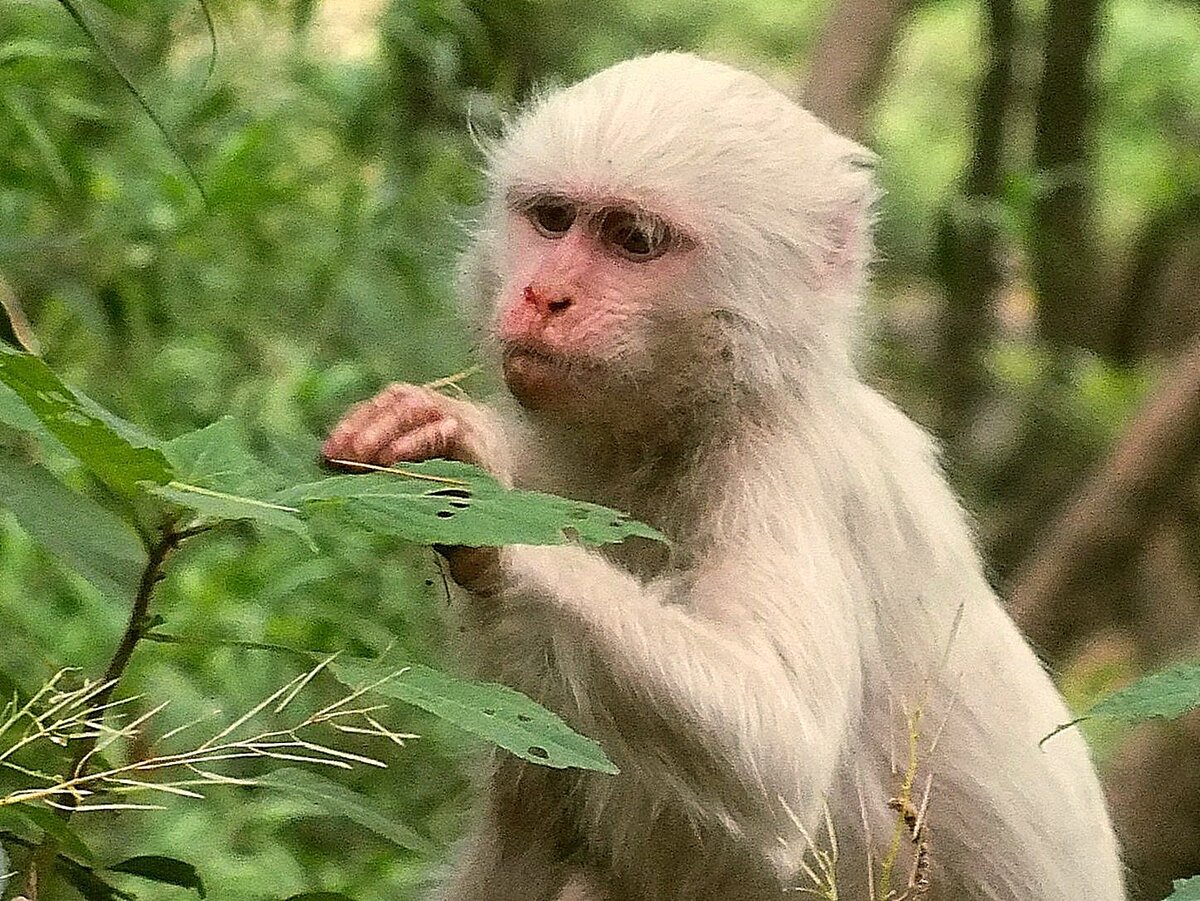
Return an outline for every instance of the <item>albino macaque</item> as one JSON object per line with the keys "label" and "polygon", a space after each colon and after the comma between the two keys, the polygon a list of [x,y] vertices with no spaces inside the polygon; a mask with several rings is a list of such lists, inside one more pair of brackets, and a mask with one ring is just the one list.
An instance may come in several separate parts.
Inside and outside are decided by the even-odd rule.
{"label": "albino macaque", "polygon": [[857,376],[852,357],[869,260],[873,189],[868,152],[833,132],[756,76],[686,54],[668,53],[627,61],[532,103],[489,152],[490,192],[464,265],[465,298],[516,402],[500,401],[497,412],[417,386],[395,385],[350,412],[323,447],[325,457],[383,465],[441,457],[477,463],[504,481],[626,510],[669,536],[670,545],[637,539],[598,551],[580,546],[444,549],[460,594],[465,660],[479,677],[502,681],[533,697],[600,742],[621,771],[617,776],[542,768],[496,753],[476,825],[439,897],[452,901],[759,901],[816,896],[854,901],[921,898],[927,901],[1116,901],[1125,897],[1118,850],[1087,747],[1075,731],[1038,741],[1070,717],[1056,689],[997,601],[928,436]]}

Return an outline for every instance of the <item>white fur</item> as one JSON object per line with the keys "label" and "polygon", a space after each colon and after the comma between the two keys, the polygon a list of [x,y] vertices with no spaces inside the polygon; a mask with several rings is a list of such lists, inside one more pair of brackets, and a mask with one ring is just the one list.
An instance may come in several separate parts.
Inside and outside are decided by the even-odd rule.
{"label": "white fur", "polygon": [[[537,768],[499,754],[478,828],[445,892],[446,899],[768,900],[812,885],[800,864],[813,861],[809,841],[826,848],[826,809],[840,846],[838,885],[842,901],[867,901],[868,852],[877,878],[898,817],[889,807],[907,768],[909,725],[920,712],[915,806],[931,785],[925,817],[934,901],[1116,901],[1125,897],[1117,848],[1087,749],[1077,733],[1064,734],[1039,750],[1038,740],[1070,716],[1048,677],[997,602],[926,434],[855,377],[850,350],[870,250],[867,232],[873,190],[862,152],[754,76],[681,53],[630,60],[533,104],[492,154],[493,197],[467,264],[468,300],[485,309],[504,278],[503,196],[516,185],[629,199],[687,226],[698,239],[704,277],[687,294],[699,314],[720,314],[721,332],[678,337],[691,354],[665,395],[663,427],[532,423],[515,454],[515,481],[627,509],[672,537],[670,552],[643,543],[599,552],[578,547],[504,549],[506,588],[500,598],[468,600],[467,652],[478,671],[534,695],[602,744],[623,771],[618,777]],[[904,886],[913,852],[906,833],[893,887]],[[705,385],[703,415],[686,408],[688,385]],[[726,365],[705,355],[723,342]]]}

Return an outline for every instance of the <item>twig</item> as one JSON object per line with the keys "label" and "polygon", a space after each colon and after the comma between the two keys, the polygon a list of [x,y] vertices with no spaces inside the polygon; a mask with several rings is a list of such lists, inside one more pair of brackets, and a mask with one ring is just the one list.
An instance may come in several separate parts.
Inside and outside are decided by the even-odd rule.
{"label": "twig", "polygon": [[35,356],[40,356],[40,346],[32,327],[17,296],[5,279],[0,275],[0,307],[4,310],[14,337],[25,351]]}
{"label": "twig", "polygon": [[444,387],[452,386],[457,387],[459,383],[467,378],[476,374],[481,371],[483,367],[477,364],[457,373],[434,380],[423,384],[421,387],[432,390],[438,390]]}
{"label": "twig", "polygon": [[344,459],[329,459],[328,463],[349,468],[359,469],[364,471],[388,473],[402,476],[414,479],[465,487],[471,484],[465,480],[448,477],[436,476],[404,469],[396,466],[382,466]]}

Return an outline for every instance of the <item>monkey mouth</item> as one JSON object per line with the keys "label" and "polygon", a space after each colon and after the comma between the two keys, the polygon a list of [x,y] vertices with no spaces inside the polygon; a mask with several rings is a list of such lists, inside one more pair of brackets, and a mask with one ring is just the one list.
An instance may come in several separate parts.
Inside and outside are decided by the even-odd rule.
{"label": "monkey mouth", "polygon": [[530,410],[547,411],[571,405],[572,399],[579,395],[596,374],[596,366],[583,359],[551,351],[539,346],[523,343],[505,345],[502,361],[505,381],[510,391],[520,404]]}

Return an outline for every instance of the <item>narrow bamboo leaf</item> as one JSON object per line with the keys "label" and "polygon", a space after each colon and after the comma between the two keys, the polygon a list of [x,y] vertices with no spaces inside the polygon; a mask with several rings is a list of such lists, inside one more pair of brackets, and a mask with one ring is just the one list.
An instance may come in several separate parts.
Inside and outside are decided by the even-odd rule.
{"label": "narrow bamboo leaf", "polygon": [[170,483],[152,489],[155,494],[171,502],[193,509],[203,517],[214,520],[249,520],[294,532],[312,543],[306,526],[298,516],[300,509],[271,499],[284,482],[258,460],[249,449],[240,430],[232,419],[225,418],[209,426],[181,436],[165,444],[164,451],[174,470],[175,478]]}
{"label": "narrow bamboo leaf", "polygon": [[99,877],[94,869],[83,866],[61,856],[55,859],[55,868],[65,881],[69,884],[87,901],[136,901],[135,896],[114,887]]}
{"label": "narrow bamboo leaf", "polygon": [[1180,663],[1148,675],[1100,700],[1078,719],[1058,727],[1051,736],[1088,719],[1105,718],[1134,723],[1154,718],[1176,719],[1200,706],[1200,663]]}
{"label": "narrow bamboo leaf", "polygon": [[[420,665],[411,665],[372,689],[379,694],[417,706],[530,762],[554,768],[577,768],[615,774],[619,771],[596,742],[575,732],[558,716],[517,691],[498,684],[468,682]],[[337,680],[351,687],[373,684],[400,669],[373,661],[339,658],[330,665]]]}
{"label": "narrow bamboo leaf", "polygon": [[[14,809],[15,805],[0,806],[0,840],[7,836],[14,837],[28,843],[35,843],[41,840],[41,832],[34,827],[27,819],[19,815]],[[4,897],[1,892],[0,897]]]}
{"label": "narrow bamboo leaf", "polygon": [[426,854],[435,854],[438,849],[433,843],[409,827],[396,822],[392,817],[373,808],[367,798],[340,784],[317,774],[298,768],[282,768],[256,780],[258,784],[269,787],[310,802],[322,815],[343,816],[398,846]]}
{"label": "narrow bamboo leaf", "polygon": [[1174,880],[1173,885],[1173,893],[1164,901],[1200,901],[1200,876],[1194,876],[1187,879]]}
{"label": "narrow bamboo leaf", "polygon": [[139,481],[165,485],[173,477],[167,460],[151,441],[142,437],[135,438],[133,430],[116,428],[117,418],[100,415],[94,404],[84,401],[70,389],[37,357],[0,345],[0,381],[13,390],[51,434],[105,484],[123,495],[135,494]]}
{"label": "narrow bamboo leaf", "polygon": [[146,855],[129,858],[107,868],[111,871],[129,874],[148,880],[180,887],[195,890],[201,899],[206,897],[205,887],[195,867],[190,863],[171,857],[155,855]]}
{"label": "narrow bamboo leaf", "polygon": [[57,852],[83,866],[90,867],[95,865],[95,855],[86,843],[56,811],[46,807],[23,803],[6,806],[16,815],[39,830],[55,842]]}
{"label": "narrow bamboo leaf", "polygon": [[355,522],[366,529],[422,544],[442,544],[480,547],[510,544],[562,544],[575,539],[591,544],[616,543],[635,536],[664,540],[659,532],[616,511],[604,507],[536,492],[506,489],[480,469],[464,464],[440,460],[399,466],[395,471],[338,476],[284,490],[276,498],[282,503],[299,506],[320,504],[338,507]]}
{"label": "narrow bamboo leaf", "polygon": [[127,600],[134,596],[147,560],[143,545],[133,530],[124,520],[85,496],[70,489],[48,471],[0,452],[0,506],[8,509],[27,533],[46,547],[66,565],[80,574],[97,588],[116,599]]}

